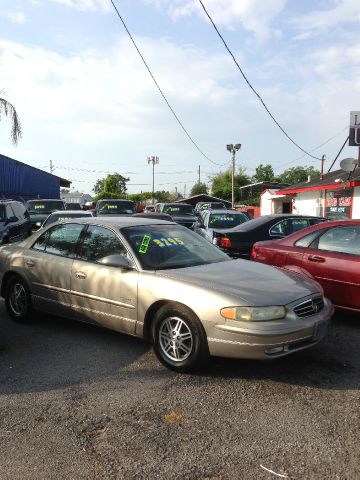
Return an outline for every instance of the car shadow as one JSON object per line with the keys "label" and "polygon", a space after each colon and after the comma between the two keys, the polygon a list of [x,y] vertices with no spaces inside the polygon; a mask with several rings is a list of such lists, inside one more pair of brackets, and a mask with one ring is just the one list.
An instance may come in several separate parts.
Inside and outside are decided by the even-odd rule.
{"label": "car shadow", "polygon": [[15,324],[6,316],[4,305],[0,301],[0,394],[9,394],[60,389],[76,385],[93,383],[99,380],[120,382],[130,380],[139,382],[165,379],[167,383],[178,382],[182,383],[193,382],[204,384],[219,383],[225,379],[254,380],[266,380],[292,385],[308,386],[319,389],[360,389],[360,324],[358,317],[336,314],[329,336],[316,347],[293,354],[287,357],[265,361],[212,358],[207,366],[195,374],[180,375],[167,369],[158,362],[149,344],[141,339],[118,333],[98,327],[44,314],[40,314],[36,322],[28,325]]}

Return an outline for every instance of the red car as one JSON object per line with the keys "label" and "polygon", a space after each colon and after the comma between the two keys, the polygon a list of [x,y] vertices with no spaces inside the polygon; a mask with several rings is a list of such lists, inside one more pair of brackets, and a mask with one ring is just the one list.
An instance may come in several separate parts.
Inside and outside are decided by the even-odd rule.
{"label": "red car", "polygon": [[283,268],[313,278],[321,284],[324,290],[325,296],[329,298],[337,308],[360,313],[360,220],[346,220],[321,223],[297,232],[283,239],[257,242],[252,249],[251,260]]}

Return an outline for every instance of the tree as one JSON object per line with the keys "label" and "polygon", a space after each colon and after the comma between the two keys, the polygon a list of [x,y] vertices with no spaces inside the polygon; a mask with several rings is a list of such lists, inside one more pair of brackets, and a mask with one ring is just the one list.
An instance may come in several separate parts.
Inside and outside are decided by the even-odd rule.
{"label": "tree", "polygon": [[308,167],[297,166],[299,167],[293,167],[286,170],[279,176],[279,181],[283,183],[287,183],[291,185],[302,182],[307,180],[309,176],[312,178],[316,177],[320,177],[320,172],[312,166]]}
{"label": "tree", "polygon": [[208,189],[205,183],[199,182],[192,187],[191,192],[190,192],[192,196],[202,194],[208,194]]}
{"label": "tree", "polygon": [[[227,200],[231,201],[232,195],[232,179],[231,168],[224,172],[221,172],[212,178],[212,182],[211,191],[214,196]],[[240,193],[238,187],[246,185],[250,183],[250,179],[245,173],[245,167],[240,166],[237,173],[234,177],[234,183],[235,201],[240,200]]]}
{"label": "tree", "polygon": [[[4,98],[0,97],[0,122],[3,116],[10,117],[11,125],[11,138],[13,145],[17,145],[18,141],[22,135],[21,124],[19,118],[15,109],[13,105],[8,101]],[[4,94],[4,90],[0,90],[0,95]]]}
{"label": "tree", "polygon": [[97,194],[94,201],[104,198],[112,198],[114,199],[119,198],[126,198],[126,194],[127,190],[126,184],[129,180],[129,178],[126,178],[121,175],[117,173],[109,174],[105,179],[101,179],[97,181],[94,187],[94,190]]}
{"label": "tree", "polygon": [[269,164],[265,165],[261,164],[256,168],[254,178],[257,182],[262,182],[267,181],[269,182],[274,181],[275,176],[274,173],[273,167]]}

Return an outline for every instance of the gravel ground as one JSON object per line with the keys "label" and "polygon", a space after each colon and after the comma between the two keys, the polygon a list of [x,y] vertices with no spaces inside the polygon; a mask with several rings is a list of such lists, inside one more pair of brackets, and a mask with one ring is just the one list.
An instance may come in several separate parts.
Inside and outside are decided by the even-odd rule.
{"label": "gravel ground", "polygon": [[328,338],[315,348],[283,359],[266,362],[214,359],[204,371],[195,375],[175,374],[160,365],[148,344],[131,337],[57,318],[42,316],[34,324],[27,326],[14,324],[8,319],[2,299],[0,305],[0,479],[138,479],[197,480],[264,479],[279,478],[264,470],[261,465],[288,478],[301,480],[330,479],[360,479],[360,318],[337,315]]}

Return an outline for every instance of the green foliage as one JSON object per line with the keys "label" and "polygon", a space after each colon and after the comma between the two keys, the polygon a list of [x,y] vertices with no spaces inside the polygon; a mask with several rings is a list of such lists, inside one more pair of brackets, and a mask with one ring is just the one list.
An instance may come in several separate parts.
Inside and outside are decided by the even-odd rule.
{"label": "green foliage", "polygon": [[127,189],[126,184],[129,180],[129,178],[126,178],[121,175],[117,173],[110,174],[104,179],[98,179],[94,187],[95,194],[97,194],[94,201],[96,201],[102,198],[126,198],[127,194],[126,195]]}
{"label": "green foliage", "polygon": [[208,189],[205,183],[199,182],[192,187],[191,192],[190,191],[191,196],[202,194],[208,194]]}
{"label": "green foliage", "polygon": [[[152,192],[142,192],[140,193],[134,194],[130,194],[129,193],[128,198],[138,204],[143,204],[147,201],[151,199],[152,199],[153,195]],[[154,191],[154,196],[155,202],[168,202],[171,194],[167,191],[156,191],[155,193]]]}
{"label": "green foliage", "polygon": [[[219,173],[212,178],[212,185],[211,189],[212,195],[216,196],[216,197],[231,201],[232,193],[232,180],[231,169],[228,169],[227,171]],[[234,185],[235,201],[238,201],[240,199],[240,195],[238,187],[246,185],[250,183],[250,179],[245,173],[245,168],[240,166],[237,173],[234,177]]]}
{"label": "green foliage", "polygon": [[255,172],[254,179],[257,182],[275,181],[274,179],[275,177],[273,167],[269,164],[265,165],[261,164],[256,168]]}
{"label": "green foliage", "polygon": [[308,176],[312,178],[320,176],[320,172],[312,166],[308,167],[297,166],[299,167],[293,167],[286,170],[281,174],[280,173],[279,178],[280,182],[290,184],[290,185],[302,182],[307,180]]}
{"label": "green foliage", "polygon": [[125,198],[123,197],[119,197],[119,195],[115,193],[107,191],[103,191],[96,195],[93,200],[95,203],[99,200],[104,199],[116,199]]}
{"label": "green foliage", "polygon": [[[11,138],[13,145],[17,145],[19,139],[21,138],[22,134],[21,124],[19,118],[15,109],[13,105],[8,101],[4,98],[0,98],[0,121],[3,116],[10,118],[11,124]],[[4,90],[0,90],[0,95],[4,94]]]}

